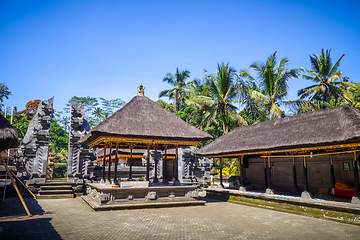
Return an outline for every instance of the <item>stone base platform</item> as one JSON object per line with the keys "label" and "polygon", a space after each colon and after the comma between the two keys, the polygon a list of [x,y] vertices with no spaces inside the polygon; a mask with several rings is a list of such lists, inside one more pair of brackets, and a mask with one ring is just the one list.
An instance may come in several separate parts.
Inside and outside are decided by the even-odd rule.
{"label": "stone base platform", "polygon": [[156,208],[177,207],[194,206],[198,206],[205,205],[206,201],[199,200],[193,199],[176,199],[165,201],[142,202],[140,201],[130,202],[126,202],[110,204],[100,204],[90,197],[91,196],[85,195],[87,196],[81,196],[81,197],[93,210],[98,211],[120,210],[133,209],[139,209]]}
{"label": "stone base platform", "polygon": [[81,197],[95,210],[107,210],[120,209],[162,207],[205,205],[205,201],[199,201],[195,199],[198,195],[198,191],[196,190],[196,186],[182,186],[160,185],[146,187],[142,186],[128,187],[113,187],[109,185],[98,183],[87,183],[87,195]]}

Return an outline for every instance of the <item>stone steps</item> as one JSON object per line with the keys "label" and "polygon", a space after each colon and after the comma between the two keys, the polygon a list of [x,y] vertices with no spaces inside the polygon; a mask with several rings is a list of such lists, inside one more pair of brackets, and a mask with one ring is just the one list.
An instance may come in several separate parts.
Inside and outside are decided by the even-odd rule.
{"label": "stone steps", "polygon": [[35,198],[40,199],[59,199],[74,198],[74,194],[57,194],[55,195],[39,195]]}
{"label": "stone steps", "polygon": [[73,198],[75,197],[74,190],[71,184],[68,183],[63,181],[48,181],[40,186],[40,190],[38,192],[37,198],[40,199],[54,199],[69,198]]}
{"label": "stone steps", "polygon": [[72,190],[72,186],[70,185],[42,185],[41,188],[41,190]]}

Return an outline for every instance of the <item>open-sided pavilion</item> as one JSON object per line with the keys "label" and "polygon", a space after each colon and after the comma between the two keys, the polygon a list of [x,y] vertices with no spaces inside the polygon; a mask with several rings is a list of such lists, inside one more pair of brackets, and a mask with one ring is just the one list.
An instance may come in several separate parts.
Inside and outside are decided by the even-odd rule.
{"label": "open-sided pavilion", "polygon": [[[146,180],[149,181],[149,152],[152,147],[157,155],[157,149],[162,149],[165,153],[165,159],[167,149],[172,148],[176,148],[176,154],[174,168],[175,178],[174,185],[180,185],[178,178],[178,166],[177,149],[180,147],[191,146],[195,146],[200,142],[208,140],[212,138],[208,133],[204,132],[189,124],[151,100],[144,96],[144,88],[141,84],[138,88],[138,95],[117,112],[94,128],[86,135],[78,141],[82,144],[87,145],[91,148],[104,148],[104,153],[108,147],[112,153],[111,149],[116,149],[116,153],[115,158],[118,159],[118,149],[123,148],[130,149],[129,161],[128,165],[130,166],[129,176],[128,180],[132,180],[132,149],[147,149],[147,167]],[[106,180],[105,171],[105,167],[103,167],[103,182],[110,182],[117,184],[117,164],[115,164],[115,172],[113,181],[110,177],[111,161],[109,161],[108,168],[108,177]],[[155,171],[154,183],[160,182]],[[155,160],[155,170],[158,163]],[[104,162],[103,166],[105,166],[105,157]],[[110,153],[109,158],[112,158]]]}
{"label": "open-sided pavilion", "polygon": [[[331,188],[335,189],[335,174],[333,160],[333,156],[339,156],[345,154],[350,155],[352,160],[351,166],[353,170],[353,184],[355,188],[355,195],[351,202],[359,202],[359,193],[358,154],[360,151],[360,111],[347,105],[343,105],[337,107],[320,110],[303,114],[237,128],[200,149],[195,154],[201,156],[211,157],[220,159],[220,178],[222,175],[222,158],[238,158],[240,162],[240,169],[241,183],[244,184],[244,159],[251,169],[252,158],[263,158],[264,177],[267,187],[267,193],[272,193],[272,174],[271,167],[273,163],[280,159],[286,159],[292,163],[293,183],[295,189],[297,189],[297,174],[295,159],[302,159],[303,185],[304,190],[301,197],[312,197],[308,192],[308,165],[318,157],[328,156],[328,170],[331,181]],[[244,185],[239,189],[244,190]],[[222,186],[222,177],[220,180]],[[290,172],[291,168],[287,170]]]}

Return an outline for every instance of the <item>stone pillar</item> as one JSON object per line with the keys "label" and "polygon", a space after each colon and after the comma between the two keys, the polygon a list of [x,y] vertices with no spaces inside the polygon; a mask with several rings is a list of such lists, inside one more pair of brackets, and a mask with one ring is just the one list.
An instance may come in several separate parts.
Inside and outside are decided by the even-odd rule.
{"label": "stone pillar", "polygon": [[303,164],[304,180],[304,190],[301,195],[302,198],[312,198],[310,192],[308,192],[308,176],[307,169],[306,156],[303,156]]}
{"label": "stone pillar", "polygon": [[173,185],[175,186],[179,186],[181,185],[179,180],[178,177],[178,145],[175,145],[176,149],[175,164],[175,170],[174,168],[175,177]]}

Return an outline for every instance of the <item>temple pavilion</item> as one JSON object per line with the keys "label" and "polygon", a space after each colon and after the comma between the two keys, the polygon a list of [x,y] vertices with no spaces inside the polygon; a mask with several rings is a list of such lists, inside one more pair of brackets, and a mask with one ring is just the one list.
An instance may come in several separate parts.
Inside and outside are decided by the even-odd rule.
{"label": "temple pavilion", "polygon": [[240,173],[242,185],[239,190],[244,190],[245,176],[250,183],[266,186],[268,193],[273,193],[273,188],[281,191],[292,189],[297,190],[300,186],[303,190],[302,197],[311,198],[310,192],[326,189],[324,193],[334,193],[336,182],[354,186],[353,201],[359,202],[359,164],[358,157],[360,150],[360,111],[347,105],[340,106],[289,117],[237,128],[200,149],[195,154],[201,156],[220,158],[220,167],[224,158],[238,158],[240,163]]}
{"label": "temple pavilion", "polygon": [[[156,155],[159,150],[163,151],[166,159],[167,153],[167,149],[175,149],[176,152],[173,164],[173,175],[169,174],[163,174],[163,176],[174,176],[174,185],[180,185],[178,178],[178,153],[177,149],[180,147],[195,146],[202,141],[206,141],[212,138],[208,133],[204,132],[189,124],[151,100],[144,95],[144,88],[141,84],[138,88],[138,95],[132,99],[122,108],[110,117],[95,127],[85,136],[80,139],[79,143],[87,145],[91,148],[104,148],[103,152],[108,154],[103,154],[103,174],[101,182],[111,184],[117,184],[117,164],[114,167],[114,178],[110,180],[110,171],[112,163],[111,158],[117,163],[119,158],[124,156],[128,159],[129,173],[128,180],[133,180],[132,174],[133,158],[132,156],[134,149],[140,149],[147,150],[147,162],[146,181],[149,181],[149,173],[150,169],[149,158],[149,153],[150,149],[154,149]],[[157,171],[155,171],[154,184],[159,182]],[[108,176],[105,176],[105,172],[106,160],[108,163]],[[119,156],[119,149],[123,149],[121,156]],[[164,178],[162,182],[166,183],[169,179]],[[157,169],[157,161],[155,161],[155,169]],[[166,171],[166,166],[164,166],[162,171]],[[127,154],[126,149],[129,150]]]}

